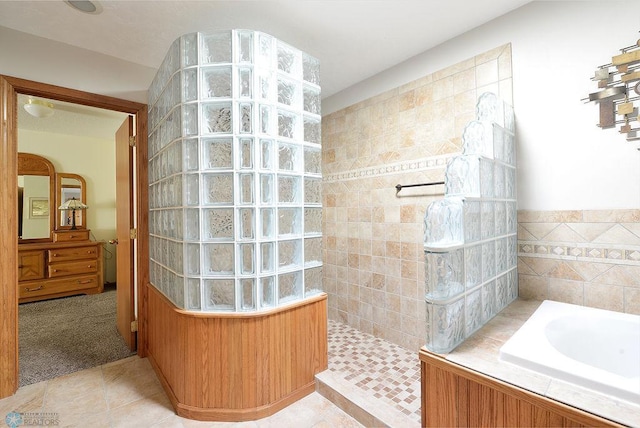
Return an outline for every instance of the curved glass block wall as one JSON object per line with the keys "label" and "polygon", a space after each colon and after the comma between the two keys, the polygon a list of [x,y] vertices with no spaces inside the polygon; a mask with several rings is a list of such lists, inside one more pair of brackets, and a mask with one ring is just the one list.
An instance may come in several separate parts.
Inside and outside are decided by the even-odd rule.
{"label": "curved glass block wall", "polygon": [[429,204],[424,218],[425,232],[424,242],[426,275],[425,279],[427,323],[427,348],[433,352],[444,353],[451,351],[517,297],[517,221],[514,116],[512,107],[501,101],[493,93],[486,93],[479,97],[476,110],[477,120],[470,122],[463,131],[463,154],[450,160],[445,172],[445,198]]}
{"label": "curved glass block wall", "polygon": [[149,182],[150,282],[180,308],[198,311],[255,311],[274,307],[320,293],[322,276],[321,135],[319,60],[265,33],[247,30],[234,30],[209,34],[195,33],[185,35],[174,41],[149,90]]}

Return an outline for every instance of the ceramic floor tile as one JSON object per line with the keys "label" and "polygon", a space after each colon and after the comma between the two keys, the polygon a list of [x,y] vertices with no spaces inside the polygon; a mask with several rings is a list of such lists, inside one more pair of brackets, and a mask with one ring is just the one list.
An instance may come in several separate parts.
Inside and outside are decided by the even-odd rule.
{"label": "ceramic floor tile", "polygon": [[46,381],[21,387],[13,396],[0,400],[0,419],[5,417],[10,412],[37,412],[42,410],[47,383]]}
{"label": "ceramic floor tile", "polygon": [[141,399],[117,408],[110,411],[112,423],[112,427],[124,428],[128,427],[137,428],[144,426],[151,426],[165,420],[172,415],[174,411],[167,396],[162,392],[149,397]]}
{"label": "ceramic floor tile", "polygon": [[162,392],[162,387],[150,364],[147,359],[143,359],[136,357],[128,358],[119,363],[112,363],[102,367],[102,371],[104,378],[107,402],[110,410],[127,404]]}

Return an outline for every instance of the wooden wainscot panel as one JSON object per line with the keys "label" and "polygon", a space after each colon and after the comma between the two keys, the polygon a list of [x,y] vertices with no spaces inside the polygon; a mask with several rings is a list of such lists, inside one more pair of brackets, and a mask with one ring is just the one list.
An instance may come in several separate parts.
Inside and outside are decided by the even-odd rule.
{"label": "wooden wainscot panel", "polygon": [[259,419],[271,415],[315,390],[315,374],[327,368],[327,298],[325,294],[275,310],[256,313],[235,313],[231,314],[188,312],[177,308],[150,284],[148,290],[148,357],[169,396],[178,415],[188,418],[207,421],[243,421]]}
{"label": "wooden wainscot panel", "polygon": [[592,426],[605,427],[622,427],[619,424],[531,392],[451,362],[424,349],[420,349],[422,406],[421,415],[423,427],[467,427],[471,426],[492,427],[506,426],[535,427],[588,427]]}

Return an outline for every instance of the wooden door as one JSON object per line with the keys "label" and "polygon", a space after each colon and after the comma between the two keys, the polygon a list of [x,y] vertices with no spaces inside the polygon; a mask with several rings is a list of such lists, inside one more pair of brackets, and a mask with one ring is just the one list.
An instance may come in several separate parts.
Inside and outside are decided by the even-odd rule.
{"label": "wooden door", "polygon": [[120,127],[116,133],[116,229],[117,243],[116,247],[117,283],[117,326],[118,330],[131,350],[136,350],[136,333],[132,331],[132,323],[135,319],[134,277],[134,242],[131,236],[131,229],[135,227],[134,223],[133,200],[133,148],[130,144],[130,138],[133,134],[133,117],[129,116]]}

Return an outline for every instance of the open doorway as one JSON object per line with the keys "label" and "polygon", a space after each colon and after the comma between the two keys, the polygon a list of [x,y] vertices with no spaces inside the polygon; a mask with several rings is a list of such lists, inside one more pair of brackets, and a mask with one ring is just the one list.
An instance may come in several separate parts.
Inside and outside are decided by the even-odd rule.
{"label": "open doorway", "polygon": [[[0,76],[0,185],[0,192],[5,196],[0,201],[0,207],[7,215],[7,220],[0,223],[0,245],[5,255],[0,261],[0,304],[4,309],[0,313],[0,342],[4,345],[0,352],[0,398],[12,395],[18,389],[18,300],[19,294],[17,285],[18,281],[18,182],[17,177],[18,155],[18,107],[18,95],[20,94],[116,111],[131,115],[135,118],[135,131],[140,161],[135,163],[134,168],[137,177],[135,198],[132,208],[136,228],[143,239],[136,239],[135,266],[137,271],[136,284],[144,284],[148,283],[147,210],[138,207],[146,207],[147,201],[146,136],[147,110],[145,105],[115,98],[59,87],[7,76]],[[144,334],[145,317],[144,294],[146,290],[142,287],[138,287],[138,319],[137,352],[139,356],[146,356],[145,348],[146,342]],[[126,295],[124,300],[119,299],[118,307],[123,307],[130,318],[135,320],[133,282],[128,288],[122,287]],[[131,182],[126,182],[126,186],[131,186]]]}
{"label": "open doorway", "polygon": [[[102,251],[97,251],[101,259],[94,264],[101,272],[94,277],[101,283],[101,293],[87,294],[81,289],[67,291],[71,296],[59,297],[59,294],[44,294],[43,290],[49,286],[56,292],[70,283],[93,280],[91,253],[95,247],[79,241],[74,244],[29,245],[32,240],[51,237],[47,215],[31,216],[29,202],[40,196],[39,202],[45,203],[49,192],[37,196],[37,182],[46,178],[20,174],[20,163],[18,174],[19,195],[23,193],[22,216],[18,215],[19,227],[19,256],[26,253],[36,257],[44,255],[44,268],[57,270],[54,280],[46,280],[53,272],[43,272],[40,278],[19,282],[19,385],[23,386],[120,359],[134,354],[117,331],[116,306],[117,271],[115,242],[116,234],[116,186],[115,133],[128,115],[124,113],[54,100],[18,94],[17,100],[18,108],[18,152],[41,156],[52,163],[56,174],[55,197],[49,204],[48,215],[54,219],[55,241],[59,232],[75,227],[92,243],[99,243]],[[87,207],[76,211],[58,209],[59,202],[66,203],[71,199]],[[61,269],[60,263],[50,264],[49,255],[66,257]],[[19,266],[21,277],[24,272],[22,261]],[[23,291],[37,290],[34,294]],[[29,113],[34,106],[39,109]],[[28,251],[36,248],[44,251]]]}

